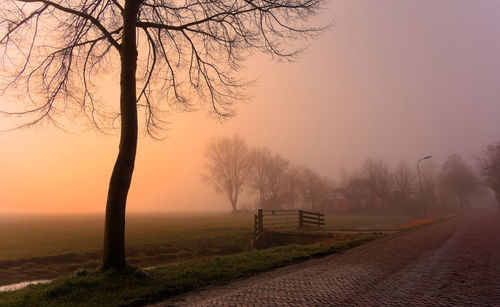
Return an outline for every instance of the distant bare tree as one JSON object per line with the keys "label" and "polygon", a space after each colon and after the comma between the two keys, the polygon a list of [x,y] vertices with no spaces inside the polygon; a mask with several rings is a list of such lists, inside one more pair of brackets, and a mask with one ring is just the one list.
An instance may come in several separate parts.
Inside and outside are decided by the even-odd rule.
{"label": "distant bare tree", "polygon": [[257,148],[252,151],[252,159],[253,167],[251,181],[252,182],[251,186],[255,192],[259,194],[260,207],[277,208],[281,207],[281,198],[285,182],[285,175],[290,163],[278,154],[272,155],[270,151],[266,148]]}
{"label": "distant bare tree", "polygon": [[423,198],[421,206],[423,206],[424,214],[426,214],[426,210],[430,209],[434,206],[438,205],[440,201],[439,196],[440,198],[439,192],[440,188],[439,177],[439,170],[438,165],[431,160],[426,160],[426,163],[420,164],[420,168],[422,187]]}
{"label": "distant bare tree", "polygon": [[270,192],[270,187],[267,182],[268,178],[268,174],[269,162],[272,157],[271,153],[268,148],[263,147],[258,148],[254,148],[251,152],[252,166],[252,171],[250,181],[250,185],[251,189],[259,195],[259,205],[262,207],[269,198]]}
{"label": "distant bare tree", "polygon": [[237,203],[244,184],[248,178],[251,168],[251,162],[248,147],[245,141],[240,137],[235,135],[231,138],[212,139],[207,145],[206,154],[207,159],[206,168],[206,172],[202,176],[203,181],[214,187],[217,192],[225,194],[230,201],[233,211],[237,211]]}
{"label": "distant bare tree", "polygon": [[[233,115],[233,104],[245,97],[242,87],[246,83],[235,79],[234,73],[249,50],[258,50],[269,54],[276,59],[289,59],[297,55],[297,50],[287,50],[290,40],[314,36],[321,28],[304,26],[318,11],[326,0],[216,0],[212,1],[120,0],[3,0],[0,12],[0,47],[2,51],[3,98],[9,92],[19,99],[24,98],[28,104],[26,109],[10,111],[11,115],[21,115],[29,117],[23,126],[35,125],[45,119],[55,123],[58,116],[74,111],[80,112],[98,128],[102,118],[120,119],[120,149],[110,179],[106,210],[102,269],[125,269],[125,208],[135,163],[138,133],[138,111],[143,111],[145,132],[154,137],[162,128],[162,115],[168,106],[176,106],[182,110],[197,110],[197,101],[204,102],[214,114],[224,117]],[[120,98],[118,110],[109,116],[95,93],[97,76],[115,66],[119,59],[120,75]]]}
{"label": "distant bare tree", "polygon": [[303,167],[300,172],[301,176],[301,184],[300,189],[302,197],[304,203],[303,207],[313,210],[317,210],[322,201],[326,199],[327,194],[331,188],[328,184],[328,180],[322,177],[314,171],[306,167]]}
{"label": "distant bare tree", "polygon": [[268,165],[267,174],[267,183],[269,187],[269,196],[268,203],[276,208],[281,208],[281,200],[283,193],[286,178],[285,177],[290,163],[279,155],[275,154],[269,161]]}
{"label": "distant bare tree", "polygon": [[288,168],[288,169],[284,176],[283,193],[283,199],[285,203],[289,209],[295,209],[299,201],[300,195],[300,173],[297,167],[292,166]]}
{"label": "distant bare tree", "polygon": [[479,167],[481,178],[485,184],[491,188],[495,193],[498,205],[499,213],[500,211],[500,142],[496,142],[491,144],[487,146],[484,153],[484,157],[480,160]]}
{"label": "distant bare tree", "polygon": [[352,209],[359,210],[365,210],[367,206],[369,200],[373,199],[372,198],[368,185],[367,180],[363,178],[358,174],[354,173],[349,177],[345,186],[346,191],[349,193],[349,201],[351,204]]}
{"label": "distant bare tree", "polygon": [[402,161],[398,165],[394,171],[393,176],[393,181],[394,187],[397,191],[401,193],[404,202],[406,203],[409,199],[411,193],[415,191],[416,179],[416,175],[415,173],[406,162]]}
{"label": "distant bare tree", "polygon": [[473,171],[472,167],[464,161],[460,155],[456,154],[451,154],[442,166],[440,176],[440,183],[443,191],[449,195],[454,195],[458,200],[460,208],[464,209],[468,207],[471,200],[471,198],[478,189],[479,180]]}
{"label": "distant bare tree", "polygon": [[338,185],[342,187],[346,187],[349,182],[349,178],[350,179],[347,171],[343,165],[341,165],[339,171],[339,180]]}
{"label": "distant bare tree", "polygon": [[361,169],[361,175],[365,181],[366,184],[372,195],[378,197],[381,201],[382,210],[384,210],[385,203],[390,193],[392,187],[393,179],[391,174],[389,168],[383,159],[379,158],[378,159],[368,158],[364,163]]}

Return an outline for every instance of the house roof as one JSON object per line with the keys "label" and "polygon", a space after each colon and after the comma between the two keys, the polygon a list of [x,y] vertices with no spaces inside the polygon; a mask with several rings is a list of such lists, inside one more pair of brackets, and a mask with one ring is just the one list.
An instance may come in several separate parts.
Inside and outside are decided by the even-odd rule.
{"label": "house roof", "polygon": [[329,192],[327,195],[327,199],[332,200],[347,199],[347,198],[343,193],[337,192]]}

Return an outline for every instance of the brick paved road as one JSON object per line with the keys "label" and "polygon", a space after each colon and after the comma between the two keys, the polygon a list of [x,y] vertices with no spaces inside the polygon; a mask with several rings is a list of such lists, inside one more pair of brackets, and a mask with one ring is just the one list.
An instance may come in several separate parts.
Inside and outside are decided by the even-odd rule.
{"label": "brick paved road", "polygon": [[335,255],[278,270],[225,286],[173,298],[155,306],[187,305],[193,306],[305,306],[343,305],[468,306],[500,306],[500,215],[494,211],[470,213],[454,219],[410,232],[394,235],[351,250],[341,255]]}

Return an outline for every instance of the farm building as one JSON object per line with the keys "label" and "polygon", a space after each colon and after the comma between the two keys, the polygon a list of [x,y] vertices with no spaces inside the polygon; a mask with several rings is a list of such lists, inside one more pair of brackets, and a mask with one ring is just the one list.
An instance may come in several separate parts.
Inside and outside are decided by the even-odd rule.
{"label": "farm building", "polygon": [[324,212],[341,212],[349,210],[349,204],[348,193],[342,189],[334,189],[326,195],[325,199],[319,207],[319,211]]}

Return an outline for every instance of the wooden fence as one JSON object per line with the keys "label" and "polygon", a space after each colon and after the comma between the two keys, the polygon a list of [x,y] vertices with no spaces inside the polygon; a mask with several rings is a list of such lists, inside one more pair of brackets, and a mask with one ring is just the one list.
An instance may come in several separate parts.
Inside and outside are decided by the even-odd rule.
{"label": "wooden fence", "polygon": [[258,213],[255,215],[254,230],[254,236],[256,241],[260,237],[265,230],[294,228],[311,227],[323,227],[325,224],[325,219],[324,214],[317,212],[312,212],[301,210],[270,210],[258,209]]}

